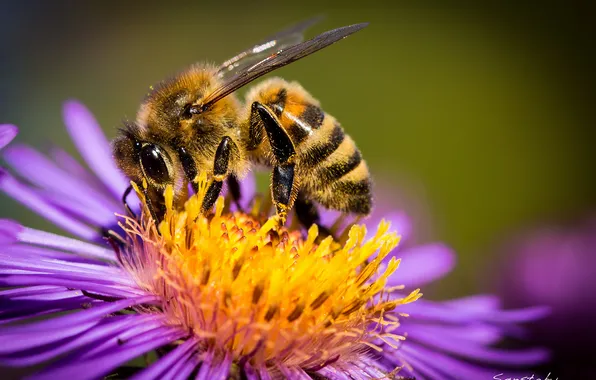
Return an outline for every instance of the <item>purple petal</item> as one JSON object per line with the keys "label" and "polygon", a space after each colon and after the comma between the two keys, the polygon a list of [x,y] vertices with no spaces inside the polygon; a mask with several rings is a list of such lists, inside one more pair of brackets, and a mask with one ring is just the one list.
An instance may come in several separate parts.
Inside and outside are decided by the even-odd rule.
{"label": "purple petal", "polygon": [[415,376],[422,374],[426,377],[434,379],[451,378],[474,379],[480,379],[484,378],[491,379],[493,375],[491,371],[486,369],[476,368],[462,361],[455,359],[449,359],[437,352],[425,349],[413,344],[409,345],[404,344],[396,354],[401,357],[414,368],[413,372]]}
{"label": "purple petal", "polygon": [[92,170],[109,188],[114,196],[119,199],[129,185],[129,183],[117,168],[112,158],[111,148],[101,128],[94,117],[86,107],[77,101],[70,101],[65,103],[63,110],[63,116],[68,131],[79,152],[87,164]]}
{"label": "purple petal", "polygon": [[352,380],[351,377],[350,377],[341,371],[331,366],[327,366],[316,372],[324,377],[333,380]]}
{"label": "purple petal", "polygon": [[92,257],[98,259],[115,261],[116,259],[114,252],[105,248],[93,244],[43,231],[28,228],[24,228],[19,234],[18,237],[21,242],[59,249],[75,253],[84,256]]}
{"label": "purple petal", "polygon": [[176,364],[172,366],[164,376],[165,379],[178,380],[187,380],[190,376],[193,371],[200,365],[200,360],[198,355],[196,351],[189,351],[186,355],[179,360]]}
{"label": "purple petal", "polygon": [[246,362],[243,368],[245,376],[247,380],[260,380],[258,373],[249,362]]}
{"label": "purple petal", "polygon": [[16,330],[20,332],[14,332],[12,327],[4,327],[0,336],[0,354],[5,354],[17,351],[25,350],[31,348],[54,342],[76,335],[89,329],[97,325],[99,321],[93,321],[85,323],[78,323],[56,329],[47,329],[42,334],[38,333],[31,333],[27,331]]}
{"label": "purple petal", "polygon": [[441,302],[445,305],[451,306],[455,308],[468,311],[485,312],[494,310],[498,310],[501,306],[501,302],[498,296],[487,294],[476,294],[478,295],[469,296],[447,301]]}
{"label": "purple petal", "polygon": [[272,380],[272,377],[270,372],[266,366],[264,365],[257,369],[257,371],[261,379],[262,380]]}
{"label": "purple petal", "polygon": [[[68,288],[84,290],[110,296],[126,298],[127,297],[142,295],[144,291],[135,288],[125,287],[119,287],[116,285],[110,285],[103,283],[92,282],[87,279],[78,279],[70,275],[68,278],[57,278],[53,275],[39,274],[16,274],[12,275],[0,276],[0,284],[7,286],[22,286],[49,285],[62,286]],[[104,281],[109,283],[109,280]]]}
{"label": "purple petal", "polygon": [[61,287],[51,286],[31,286],[33,287],[19,288],[0,291],[0,298],[10,298],[22,296],[51,293],[65,290]]}
{"label": "purple petal", "polygon": [[252,201],[256,194],[256,176],[252,173],[248,173],[240,182],[240,187],[241,193],[240,204],[245,210],[249,208]]}
{"label": "purple petal", "polygon": [[197,343],[194,339],[190,339],[185,342],[174,349],[165,356],[161,358],[144,370],[130,379],[133,380],[156,379],[171,378],[177,373],[172,370],[174,365],[182,361],[191,354],[193,350],[197,348]]}
{"label": "purple petal", "polygon": [[522,350],[503,350],[486,347],[473,342],[461,340],[455,341],[442,336],[433,335],[431,332],[424,331],[422,328],[417,330],[409,331],[408,337],[411,341],[420,342],[426,346],[431,346],[439,350],[476,360],[488,363],[513,365],[522,366],[536,364],[545,361],[548,357],[548,353],[544,350],[540,349]]}
{"label": "purple petal", "polygon": [[455,264],[455,256],[452,250],[448,247],[439,243],[434,243],[415,247],[393,254],[402,258],[399,268],[388,280],[388,286],[405,285],[409,288],[414,288],[436,280],[442,277],[451,271]]}
{"label": "purple petal", "polygon": [[94,189],[85,182],[71,173],[66,172],[60,169],[56,164],[40,153],[32,148],[25,145],[15,145],[6,150],[4,154],[5,159],[21,176],[39,187],[49,190],[50,194],[53,193],[73,203],[77,203],[87,207],[87,213],[95,216],[101,219],[109,218],[113,219],[113,212],[119,208],[113,208],[118,206],[114,201],[106,197]]}
{"label": "purple petal", "polygon": [[66,260],[61,260],[53,258],[46,258],[35,255],[26,255],[16,256],[0,252],[0,268],[16,268],[39,271],[49,273],[75,273],[100,276],[111,275],[115,283],[124,283],[128,285],[134,284],[128,274],[118,267],[105,266],[99,264],[79,263]]}
{"label": "purple petal", "polygon": [[120,316],[102,320],[101,323],[95,326],[89,330],[65,341],[59,342],[55,344],[36,347],[32,344],[30,345],[32,349],[25,352],[21,352],[10,357],[0,357],[0,363],[11,366],[28,366],[35,365],[69,352],[74,349],[81,347],[85,345],[100,342],[112,338],[130,327],[134,324],[145,323],[148,318],[138,315],[131,315],[127,316]]}
{"label": "purple petal", "polygon": [[79,350],[71,354],[68,358],[64,358],[63,363],[57,363],[57,366],[67,365],[71,362],[89,360],[103,355],[121,347],[125,343],[130,343],[135,344],[144,342],[148,339],[152,339],[155,335],[163,334],[171,330],[164,314],[149,314],[145,316],[149,318],[145,323],[131,325],[128,329],[122,331],[119,335],[90,346],[83,350]]}
{"label": "purple petal", "polygon": [[0,314],[0,318],[4,324],[17,320],[22,321],[33,317],[37,314],[44,312],[52,313],[61,312],[69,310],[80,309],[83,304],[89,301],[89,298],[81,296],[76,297],[70,297],[57,300],[48,301],[24,300],[10,301],[2,300],[2,311]]}
{"label": "purple petal", "polygon": [[[56,194],[49,191],[44,191],[42,190],[37,192],[40,196],[61,211],[70,216],[85,223],[96,226],[104,226],[104,227],[116,225],[118,220],[114,212],[106,208],[91,210],[88,204],[84,204],[79,202],[74,202],[60,194]],[[116,208],[112,210],[120,210]]]}
{"label": "purple petal", "polygon": [[203,361],[201,365],[200,370],[196,377],[196,380],[225,379],[227,378],[232,362],[232,357],[230,354],[226,354],[226,357],[222,359],[214,357],[214,354],[211,350]]}
{"label": "purple petal", "polygon": [[134,345],[126,343],[121,347],[103,355],[86,361],[80,361],[72,363],[70,365],[54,368],[44,370],[44,372],[32,376],[31,379],[51,379],[74,378],[82,380],[100,378],[116,367],[145,353],[184,337],[185,331],[177,331],[164,334],[164,331],[159,331],[153,338],[142,343]]}
{"label": "purple petal", "polygon": [[108,314],[116,312],[128,307],[137,305],[154,303],[157,297],[151,296],[140,297],[125,299],[109,303],[102,303],[89,309],[80,311],[75,313],[51,319],[29,324],[10,327],[13,333],[28,332],[44,332],[53,329],[65,328],[74,325],[93,321],[103,317]]}
{"label": "purple petal", "polygon": [[522,309],[512,310],[503,310],[497,313],[489,314],[483,316],[483,320],[498,323],[521,323],[535,321],[543,318],[547,316],[551,313],[551,308],[544,306],[536,306]]}
{"label": "purple petal", "polygon": [[0,124],[0,150],[10,143],[16,136],[18,133],[18,129],[16,126],[9,124]]}
{"label": "purple petal", "polygon": [[461,326],[457,325],[432,325],[427,323],[419,324],[412,321],[412,323],[408,323],[406,328],[403,329],[409,334],[412,332],[423,331],[436,336],[441,336],[447,339],[455,341],[464,340],[464,341],[475,342],[482,345],[488,345],[496,343],[502,339],[504,334],[500,328],[486,324],[465,325]]}
{"label": "purple petal", "polygon": [[44,200],[27,186],[20,183],[6,171],[0,169],[0,189],[11,197],[65,230],[85,239],[90,240],[98,236],[97,231],[68,216],[51,205]]}
{"label": "purple petal", "polygon": [[93,264],[97,266],[108,267],[109,262],[95,260],[76,255],[71,253],[67,253],[41,247],[28,245],[29,244],[13,244],[13,245],[1,247],[1,252],[8,257],[14,258],[33,259],[53,259],[76,263]]}
{"label": "purple petal", "polygon": [[36,294],[24,295],[16,297],[11,297],[11,301],[29,300],[34,301],[49,301],[58,300],[76,297],[82,296],[82,292],[78,290],[66,290],[62,289],[61,291],[48,292],[40,294]]}
{"label": "purple petal", "polygon": [[[427,369],[432,367],[444,373],[436,378],[450,377],[468,379],[482,379],[484,378],[491,379],[496,375],[503,372],[502,370],[492,369],[475,365],[441,353],[416,344],[404,344],[397,354],[413,364],[412,357],[417,359],[419,364],[414,366],[416,370],[422,368]],[[521,379],[528,374],[518,373],[512,373],[512,371],[508,371],[511,378],[516,378]],[[500,378],[506,378],[506,375]]]}
{"label": "purple petal", "polygon": [[0,246],[7,245],[17,242],[17,235],[22,231],[23,227],[19,224],[14,221],[5,219],[0,219]]}
{"label": "purple petal", "polygon": [[[17,312],[8,314],[4,313],[0,315],[0,327],[15,323],[23,323],[29,320],[41,317],[46,317],[53,314],[80,308],[80,301],[76,304],[62,307],[57,307],[56,300],[49,305],[40,305],[34,310],[30,309],[26,310],[24,309]],[[61,302],[68,301],[72,301],[72,299],[67,300],[61,300]]]}
{"label": "purple petal", "polygon": [[[50,158],[64,171],[86,183],[90,186],[96,189],[103,194],[108,193],[108,189],[103,182],[102,182],[87,169],[75,158],[57,146],[51,146],[49,153]],[[115,205],[118,206],[122,206],[116,200]],[[115,201],[111,196],[110,201]]]}

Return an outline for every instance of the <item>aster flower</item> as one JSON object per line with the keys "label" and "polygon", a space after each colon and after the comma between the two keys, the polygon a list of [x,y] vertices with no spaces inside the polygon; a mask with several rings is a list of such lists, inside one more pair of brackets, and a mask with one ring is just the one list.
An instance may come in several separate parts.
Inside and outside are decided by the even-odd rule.
{"label": "aster flower", "polygon": [[492,278],[493,282],[510,304],[523,306],[535,302],[550,306],[552,311],[548,317],[533,324],[529,330],[534,340],[552,348],[557,364],[546,369],[563,378],[593,378],[596,373],[592,351],[593,343],[596,338],[596,329],[594,325],[596,318],[596,299],[585,289],[595,289],[596,279],[593,274],[596,246],[596,217],[592,217],[575,221],[566,225],[545,225],[521,231],[503,247],[500,256],[503,260],[499,263],[500,271],[509,274],[506,282],[496,277]]}
{"label": "aster flower", "polygon": [[[125,377],[129,361],[142,356],[146,363],[135,370],[134,378],[244,378],[251,379],[292,378],[366,379],[371,378],[490,378],[506,367],[523,367],[545,360],[543,350],[506,351],[493,346],[504,337],[517,332],[516,324],[542,317],[544,308],[503,311],[494,296],[482,295],[442,302],[424,301],[418,288],[450,272],[454,262],[452,251],[442,244],[407,246],[409,222],[404,214],[379,207],[403,236],[390,232],[389,224],[373,213],[368,226],[334,226],[341,239],[318,239],[317,226],[305,231],[289,228],[274,229],[275,219],[262,214],[253,202],[255,185],[250,178],[243,184],[242,211],[228,209],[220,198],[211,217],[199,215],[202,192],[190,198],[183,211],[171,209],[171,190],[166,190],[167,213],[159,227],[147,215],[141,194],[139,218],[126,214],[120,199],[128,184],[111,160],[109,145],[92,115],[80,103],[68,102],[64,112],[66,126],[91,172],[62,150],[53,150],[51,159],[21,144],[5,148],[4,158],[21,179],[1,168],[0,189],[75,237],[67,237],[29,228],[10,220],[0,220],[0,286],[10,289],[0,291],[0,365],[26,367],[50,362],[32,378],[97,378],[112,373]],[[102,239],[119,221],[125,242],[108,245]],[[13,126],[0,126],[0,143],[5,144],[16,134]],[[330,220],[332,213],[326,213],[323,219]]]}

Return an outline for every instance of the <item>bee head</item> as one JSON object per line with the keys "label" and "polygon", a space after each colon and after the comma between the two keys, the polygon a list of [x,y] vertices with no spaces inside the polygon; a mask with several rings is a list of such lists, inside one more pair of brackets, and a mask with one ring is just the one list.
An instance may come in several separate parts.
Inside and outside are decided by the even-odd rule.
{"label": "bee head", "polygon": [[187,181],[176,153],[168,143],[160,139],[151,138],[144,136],[141,129],[134,124],[128,124],[120,130],[120,134],[112,143],[113,156],[117,164],[127,177],[139,185],[146,181],[147,185],[148,195],[154,203],[158,204],[162,203],[162,195],[166,185],[173,185],[176,204],[184,203],[188,194]]}

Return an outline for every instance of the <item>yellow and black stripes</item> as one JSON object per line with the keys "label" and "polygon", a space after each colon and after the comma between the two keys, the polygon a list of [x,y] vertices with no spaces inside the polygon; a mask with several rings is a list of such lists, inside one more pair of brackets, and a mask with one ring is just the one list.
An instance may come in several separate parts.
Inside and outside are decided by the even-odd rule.
{"label": "yellow and black stripes", "polygon": [[[345,134],[342,128],[334,118],[323,111],[318,102],[299,85],[275,78],[256,87],[247,97],[247,102],[251,105],[257,102],[269,110],[268,115],[273,116],[275,120],[287,134],[295,150],[296,180],[300,185],[300,190],[303,196],[317,201],[328,208],[361,214],[369,214],[371,207],[371,185],[369,170],[353,140]],[[255,150],[259,150],[259,155],[267,154],[275,157],[279,156],[279,152],[273,152],[276,148],[267,139],[262,131],[262,121],[252,120],[250,133]]]}

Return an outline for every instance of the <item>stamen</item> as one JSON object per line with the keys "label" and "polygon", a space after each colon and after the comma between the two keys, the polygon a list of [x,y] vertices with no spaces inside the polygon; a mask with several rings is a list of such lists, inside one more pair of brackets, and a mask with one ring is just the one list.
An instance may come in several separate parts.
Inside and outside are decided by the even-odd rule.
{"label": "stamen", "polygon": [[[139,285],[162,298],[162,308],[170,324],[183,327],[204,342],[200,350],[215,350],[232,356],[236,362],[265,365],[283,360],[285,365],[301,365],[314,371],[365,349],[382,351],[382,347],[370,342],[378,339],[393,347],[405,337],[391,333],[399,324],[399,319],[386,313],[400,305],[414,301],[422,295],[417,290],[399,299],[388,299],[387,278],[398,269],[399,260],[386,258],[399,241],[399,237],[389,231],[389,223],[382,222],[373,238],[365,242],[366,226],[353,225],[341,234],[344,244],[328,236],[319,241],[319,229],[316,224],[310,227],[305,238],[300,231],[283,227],[278,216],[266,217],[262,209],[255,208],[248,214],[241,212],[230,213],[222,196],[217,200],[212,215],[203,215],[201,207],[208,185],[203,173],[198,179],[197,190],[180,211],[173,208],[173,188],[167,187],[164,193],[165,212],[162,222],[156,227],[142,189],[132,184],[143,204],[141,221],[125,215],[122,227],[128,236],[128,244],[124,249],[133,250],[128,255],[118,255]],[[387,262],[384,272],[379,272],[382,262]],[[257,198],[253,205],[262,204]]]}

